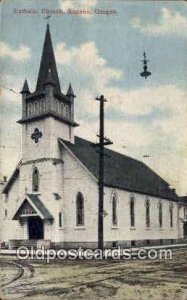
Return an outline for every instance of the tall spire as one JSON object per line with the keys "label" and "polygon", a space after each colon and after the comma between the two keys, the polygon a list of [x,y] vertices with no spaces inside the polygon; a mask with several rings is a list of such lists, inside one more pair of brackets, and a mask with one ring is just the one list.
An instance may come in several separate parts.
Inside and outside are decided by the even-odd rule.
{"label": "tall spire", "polygon": [[43,49],[38,77],[36,89],[36,91],[43,91],[45,86],[46,81],[48,77],[49,68],[51,71],[51,76],[52,76],[55,87],[55,92],[57,93],[61,93],[60,84],[58,76],[56,64],[54,54],[53,48],[50,31],[49,26],[49,24],[47,24],[46,34],[45,37]]}
{"label": "tall spire", "polygon": [[67,96],[71,96],[75,97],[74,92],[72,88],[72,86],[70,82],[66,96],[67,94]]}
{"label": "tall spire", "polygon": [[21,94],[26,93],[30,93],[30,91],[28,85],[27,79],[25,79],[23,87],[20,93],[23,93]]}

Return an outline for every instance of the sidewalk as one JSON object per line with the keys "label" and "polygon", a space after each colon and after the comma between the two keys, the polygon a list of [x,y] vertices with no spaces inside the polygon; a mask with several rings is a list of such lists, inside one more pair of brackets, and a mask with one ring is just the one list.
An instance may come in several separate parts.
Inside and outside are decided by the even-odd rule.
{"label": "sidewalk", "polygon": [[[121,250],[126,249],[131,249],[132,252],[136,252],[140,249],[147,249],[145,250],[153,249],[157,250],[158,249],[177,249],[186,248],[187,251],[187,243],[185,244],[175,244],[167,245],[151,246],[139,247],[125,248],[121,248]],[[17,252],[17,249],[9,250],[11,249],[0,249],[0,256],[16,256]],[[32,250],[33,255],[37,250],[40,250],[40,248],[36,249],[27,250],[29,251],[30,254]],[[20,253],[25,253],[24,247],[22,245],[23,249]],[[111,250],[117,250],[120,248],[113,248]],[[67,249],[62,249],[67,251],[69,250]],[[54,249],[50,249],[52,250],[56,250]],[[50,251],[50,250],[49,248],[48,251]]]}

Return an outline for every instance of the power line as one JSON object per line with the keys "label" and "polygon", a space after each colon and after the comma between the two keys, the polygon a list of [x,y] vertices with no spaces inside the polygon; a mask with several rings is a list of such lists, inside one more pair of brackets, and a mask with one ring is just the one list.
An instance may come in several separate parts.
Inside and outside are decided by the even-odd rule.
{"label": "power line", "polygon": [[0,85],[1,87],[5,89],[18,95],[20,94],[18,93],[14,90],[4,86],[5,85]]}

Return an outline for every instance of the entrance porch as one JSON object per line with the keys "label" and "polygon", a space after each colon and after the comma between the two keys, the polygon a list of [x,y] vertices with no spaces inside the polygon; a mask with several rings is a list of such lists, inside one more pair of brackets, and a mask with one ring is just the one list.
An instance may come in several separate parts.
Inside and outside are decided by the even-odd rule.
{"label": "entrance porch", "polygon": [[49,236],[46,233],[46,228],[53,223],[53,217],[36,194],[27,194],[23,201],[19,205],[14,214],[12,219],[17,220],[20,224],[22,228],[22,233],[19,239],[11,240],[9,241],[9,245],[10,249],[17,248],[20,246],[25,246],[29,248],[33,247],[36,248],[43,245],[48,247],[50,242]]}

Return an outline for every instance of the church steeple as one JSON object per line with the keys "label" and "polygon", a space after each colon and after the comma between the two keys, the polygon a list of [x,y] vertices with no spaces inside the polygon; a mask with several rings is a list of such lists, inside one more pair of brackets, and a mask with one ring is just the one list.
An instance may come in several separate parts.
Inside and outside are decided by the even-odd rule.
{"label": "church steeple", "polygon": [[[42,134],[42,138],[43,142],[45,136],[49,140],[60,137],[66,140],[73,142],[74,138],[73,128],[79,125],[74,120],[74,100],[75,96],[71,84],[70,84],[66,95],[61,92],[61,91],[52,43],[49,25],[47,25],[45,36],[39,71],[37,80],[36,89],[34,92],[30,92],[28,85],[27,80],[25,82],[21,92],[22,96],[22,118],[17,122],[23,125],[23,138],[24,143],[28,135],[28,131],[34,134],[38,129]],[[23,152],[26,158],[27,154],[27,141],[23,146]],[[46,145],[43,144],[44,150],[49,146],[46,141]],[[33,142],[32,137],[30,142]],[[26,126],[23,124],[29,124]]]}
{"label": "church steeple", "polygon": [[50,68],[51,74],[52,79],[53,77],[53,82],[55,86],[55,93],[60,94],[61,94],[60,82],[59,81],[57,69],[55,59],[53,48],[50,31],[49,24],[47,24],[47,26],[44,43],[40,66],[36,88],[36,92],[40,92],[44,91],[46,82],[48,78],[48,73]]}
{"label": "church steeple", "polygon": [[67,95],[68,97],[72,97],[70,96],[75,97],[76,97],[73,90],[71,83],[70,82],[66,96]]}
{"label": "church steeple", "polygon": [[22,94],[26,93],[25,94],[31,93],[30,92],[29,88],[28,83],[26,78],[22,89],[20,93]]}

